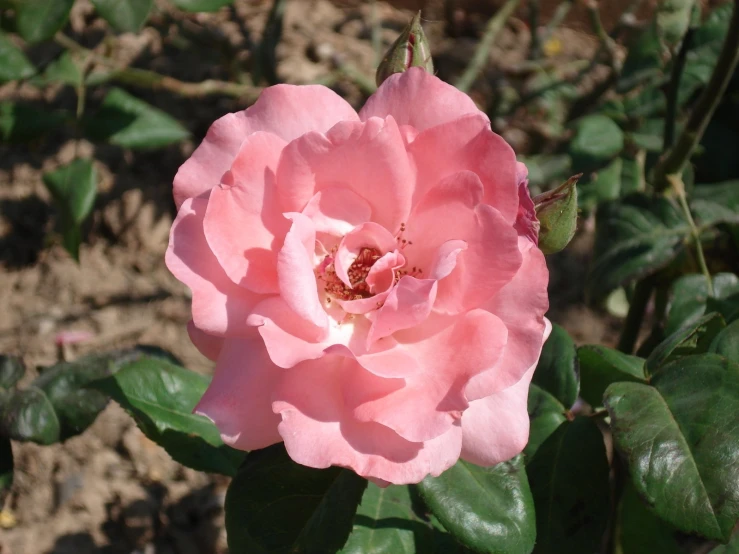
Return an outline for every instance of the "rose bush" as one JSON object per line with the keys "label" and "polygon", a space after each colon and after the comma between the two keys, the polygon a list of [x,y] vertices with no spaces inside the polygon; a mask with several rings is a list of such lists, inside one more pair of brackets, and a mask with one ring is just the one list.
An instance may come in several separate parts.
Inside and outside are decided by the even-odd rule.
{"label": "rose bush", "polygon": [[388,77],[359,113],[326,87],[278,85],[265,90],[254,106],[215,121],[204,140],[175,176],[174,195],[179,212],[172,228],[166,262],[171,271],[192,290],[191,339],[202,353],[217,362],[213,381],[195,410],[214,421],[227,444],[246,451],[283,441],[293,460],[312,467],[345,466],[378,483],[417,483],[429,474],[437,476],[460,458],[488,467],[520,453],[528,439],[527,391],[550,324],[546,320],[548,271],[537,242],[538,225],[527,187],[526,169],[468,97],[420,68]]}

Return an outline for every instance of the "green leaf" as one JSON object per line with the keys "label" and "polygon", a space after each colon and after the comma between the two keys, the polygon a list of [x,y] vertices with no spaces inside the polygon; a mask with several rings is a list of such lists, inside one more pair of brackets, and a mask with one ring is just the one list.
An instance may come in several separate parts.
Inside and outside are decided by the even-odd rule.
{"label": "green leaf", "polygon": [[710,346],[709,351],[723,356],[735,362],[739,362],[739,319],[729,325],[716,336]]}
{"label": "green leaf", "polygon": [[299,552],[308,554],[338,551],[345,543],[352,527],[352,522],[368,481],[349,470],[337,467],[320,470],[300,465],[292,461],[282,443],[249,453],[229,487],[226,498],[226,526],[230,551],[235,553],[272,554]]}
{"label": "green leaf", "polygon": [[619,201],[609,202],[600,206],[596,219],[595,255],[588,281],[588,292],[592,299],[601,299],[617,287],[652,274],[670,264],[685,248],[685,240],[690,232],[689,228],[677,206],[665,198],[651,198],[641,194],[634,194]]}
{"label": "green leaf", "polygon": [[579,371],[577,353],[574,343],[565,329],[556,324],[552,324],[552,332],[543,347],[541,355],[534,374],[532,382],[551,394],[567,408],[571,407],[577,399],[579,388]]}
{"label": "green leaf", "polygon": [[638,130],[629,134],[629,137],[636,147],[647,151],[661,153],[663,148],[664,124],[664,119],[660,119],[654,118],[643,121]]}
{"label": "green leaf", "polygon": [[415,511],[409,487],[392,485],[382,488],[369,483],[355,516],[352,531],[340,554],[416,554],[427,553],[449,554],[461,551],[462,547],[455,542],[450,535],[441,529],[435,528],[431,521],[422,518]]}
{"label": "green leaf", "polygon": [[115,30],[123,32],[136,32],[141,29],[147,18],[153,6],[153,0],[92,0],[92,2],[98,12]]}
{"label": "green leaf", "polygon": [[735,180],[709,185],[699,185],[693,188],[690,203],[691,209],[698,223],[704,226],[710,226],[722,223],[739,223],[739,181]]}
{"label": "green leaf", "polygon": [[651,386],[637,383],[615,383],[606,390],[606,406],[611,416],[615,444],[627,460],[634,485],[639,493],[661,518],[687,533],[697,533],[710,538],[727,541],[739,513],[739,365],[715,354],[701,354],[677,359],[652,377]]}
{"label": "green leaf", "polygon": [[584,177],[578,187],[581,192],[579,202],[580,207],[585,210],[591,210],[597,206],[607,201],[618,199],[621,195],[621,184],[623,165],[623,158],[617,157],[606,166]]}
{"label": "green leaf", "polygon": [[672,49],[683,37],[689,28],[691,21],[691,13],[697,0],[664,0],[659,3],[656,16],[658,33],[662,42]]}
{"label": "green leaf", "polygon": [[46,85],[56,83],[62,83],[77,87],[82,83],[83,79],[82,72],[75,61],[70,51],[64,51],[60,57],[48,65],[39,81],[41,85]]}
{"label": "green leaf", "polygon": [[10,439],[6,437],[0,436],[0,506],[4,505],[5,500],[8,493],[13,482],[14,466],[13,454]]}
{"label": "green leaf", "polygon": [[67,22],[74,0],[22,0],[16,4],[16,29],[23,39],[29,42],[39,42],[53,37],[56,32],[63,28]]}
{"label": "green leaf", "polygon": [[44,370],[32,385],[45,393],[56,413],[60,426],[60,441],[82,432],[94,422],[97,416],[108,403],[108,397],[96,390],[85,388],[93,381],[104,378],[116,372],[121,366],[144,356],[144,350],[140,348],[116,351],[103,354],[93,354],[81,357],[73,362],[60,362]]}
{"label": "green leaf", "polygon": [[43,182],[49,190],[60,213],[60,224],[65,248],[75,259],[79,259],[79,248],[81,241],[81,225],[92,210],[97,190],[97,175],[91,160],[76,159],[68,165],[43,175]]}
{"label": "green leaf", "polygon": [[645,368],[648,373],[654,373],[662,366],[680,357],[707,352],[713,340],[725,326],[723,318],[718,313],[712,313],[702,317],[690,325],[684,326],[657,345],[646,360]]}
{"label": "green leaf", "polygon": [[596,424],[588,417],[578,417],[571,421],[566,421],[542,444],[527,465],[527,471],[535,504],[537,537],[535,554],[590,554],[597,552],[607,523],[610,504],[609,466],[602,435]]}
{"label": "green leaf", "polygon": [[585,171],[603,165],[619,154],[624,148],[624,134],[620,127],[609,117],[599,114],[584,117],[577,121],[575,134],[569,146],[569,152],[572,158],[572,166],[574,171]]}
{"label": "green leaf", "polygon": [[518,457],[487,469],[462,460],[436,478],[428,477],[418,484],[418,489],[426,505],[452,535],[461,543],[477,552],[496,554],[529,554],[535,541],[535,517],[531,493],[527,479],[522,457]]}
{"label": "green leaf", "polygon": [[652,23],[640,30],[628,46],[628,51],[616,89],[620,93],[627,92],[643,82],[663,78],[662,67],[663,46],[659,36],[658,24],[655,17]]}
{"label": "green leaf", "polygon": [[592,406],[603,406],[603,395],[608,386],[613,383],[623,381],[646,382],[646,377],[644,371],[645,360],[639,357],[628,355],[607,347],[598,345],[584,345],[578,348],[578,355],[580,366],[581,389],[580,393],[583,399]]}
{"label": "green leaf", "polygon": [[[682,327],[693,324],[707,311],[708,293],[708,288],[705,276],[701,274],[690,274],[679,278],[672,284],[671,293],[671,299],[665,323],[665,335],[671,335]],[[714,295],[713,300],[721,300],[739,293],[739,279],[736,275],[729,273],[720,273],[713,276]]]}
{"label": "green leaf", "polygon": [[35,68],[25,55],[22,50],[15,45],[6,34],[0,31],[0,83],[27,78],[35,74]]}
{"label": "green leaf", "polygon": [[42,108],[28,104],[7,101],[0,103],[0,139],[12,143],[18,143],[29,142],[38,138],[61,125],[66,119],[62,112],[50,112]]}
{"label": "green leaf", "polygon": [[731,19],[731,14],[733,6],[728,2],[714,8],[705,19],[703,24],[693,33],[692,46],[687,54],[686,63],[680,83],[679,100],[682,103],[690,99],[698,89],[707,84],[715,66],[725,38]]}
{"label": "green leaf", "polygon": [[731,539],[728,544],[724,545],[720,545],[714,549],[708,554],[739,554],[739,533],[734,535]]}
{"label": "green leaf", "polygon": [[86,120],[86,129],[93,140],[106,141],[125,148],[140,149],[148,149],[161,147],[183,140],[189,136],[188,131],[179,123],[164,112],[152,106],[120,89],[114,88],[106,95],[101,108],[95,116]]}
{"label": "green leaf", "polygon": [[46,445],[59,441],[60,433],[60,425],[52,405],[45,393],[36,387],[29,387],[22,390],[15,390],[5,399],[0,416],[0,434],[14,440],[35,442],[39,444]]}
{"label": "green leaf", "polygon": [[228,475],[234,475],[243,454],[224,445],[214,424],[204,417],[191,413],[208,386],[209,379],[201,375],[158,358],[148,357],[127,365],[110,377],[94,382],[90,386],[107,394],[129,412],[146,436],[164,448],[175,461],[197,470]]}
{"label": "green leaf", "polygon": [[659,518],[650,510],[639,496],[633,485],[627,482],[624,487],[619,509],[618,536],[621,554],[686,554],[675,539],[675,530]]}
{"label": "green leaf", "polygon": [[210,12],[215,11],[224,6],[232,4],[234,0],[172,0],[174,5],[183,10],[191,12]]}
{"label": "green leaf", "polygon": [[4,355],[0,355],[0,389],[9,389],[14,386],[22,378],[25,373],[25,368],[22,359],[16,356]]}
{"label": "green leaf", "polygon": [[530,420],[530,426],[529,439],[524,451],[527,458],[531,458],[539,447],[566,419],[565,414],[567,410],[556,398],[549,393],[535,385],[531,385],[529,389],[528,398],[528,412]]}

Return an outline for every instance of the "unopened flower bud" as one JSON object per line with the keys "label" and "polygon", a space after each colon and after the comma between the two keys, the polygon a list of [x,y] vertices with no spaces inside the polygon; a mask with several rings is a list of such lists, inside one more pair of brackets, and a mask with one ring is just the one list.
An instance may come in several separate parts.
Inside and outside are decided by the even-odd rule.
{"label": "unopened flower bud", "polygon": [[556,253],[564,249],[574,236],[577,226],[577,189],[576,184],[582,173],[572,177],[555,189],[538,195],[533,199],[537,217],[540,223],[539,240],[538,247],[546,254]]}
{"label": "unopened flower bud", "polygon": [[376,82],[378,86],[392,74],[405,72],[411,67],[422,67],[428,72],[433,74],[434,70],[428,41],[423,31],[420,21],[420,12],[418,12],[411,22],[403,31],[387,52],[379,66],[376,73]]}

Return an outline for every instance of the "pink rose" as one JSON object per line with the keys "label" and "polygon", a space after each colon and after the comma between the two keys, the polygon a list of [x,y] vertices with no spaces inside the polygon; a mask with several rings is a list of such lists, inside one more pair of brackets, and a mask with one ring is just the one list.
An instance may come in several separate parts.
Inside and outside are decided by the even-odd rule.
{"label": "pink rose", "polygon": [[215,121],[201,145],[175,175],[174,196],[179,209],[165,260],[172,273],[191,288],[193,319],[187,330],[200,352],[216,361],[215,378],[195,410],[214,421],[227,444],[246,451],[283,441],[294,461],[312,467],[345,466],[378,483],[417,483],[429,474],[437,476],[460,458],[489,467],[520,453],[528,440],[527,391],[550,324],[546,321],[548,272],[537,242],[537,221],[526,185],[526,169],[468,97],[420,68],[389,77],[358,114],[343,99],[326,87],[278,85],[265,90],[254,106]]}

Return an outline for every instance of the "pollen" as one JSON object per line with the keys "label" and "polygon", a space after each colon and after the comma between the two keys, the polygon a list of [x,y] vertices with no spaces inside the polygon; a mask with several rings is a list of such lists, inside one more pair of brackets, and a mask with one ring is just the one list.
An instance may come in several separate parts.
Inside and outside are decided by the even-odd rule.
{"label": "pollen", "polygon": [[337,276],[332,259],[326,266],[322,278],[324,282],[324,291],[330,296],[343,300],[355,300],[372,297],[369,286],[366,282],[366,278],[375,262],[381,257],[380,251],[374,248],[365,247],[361,249],[357,257],[347,271],[351,288],[347,287],[345,283]]}

